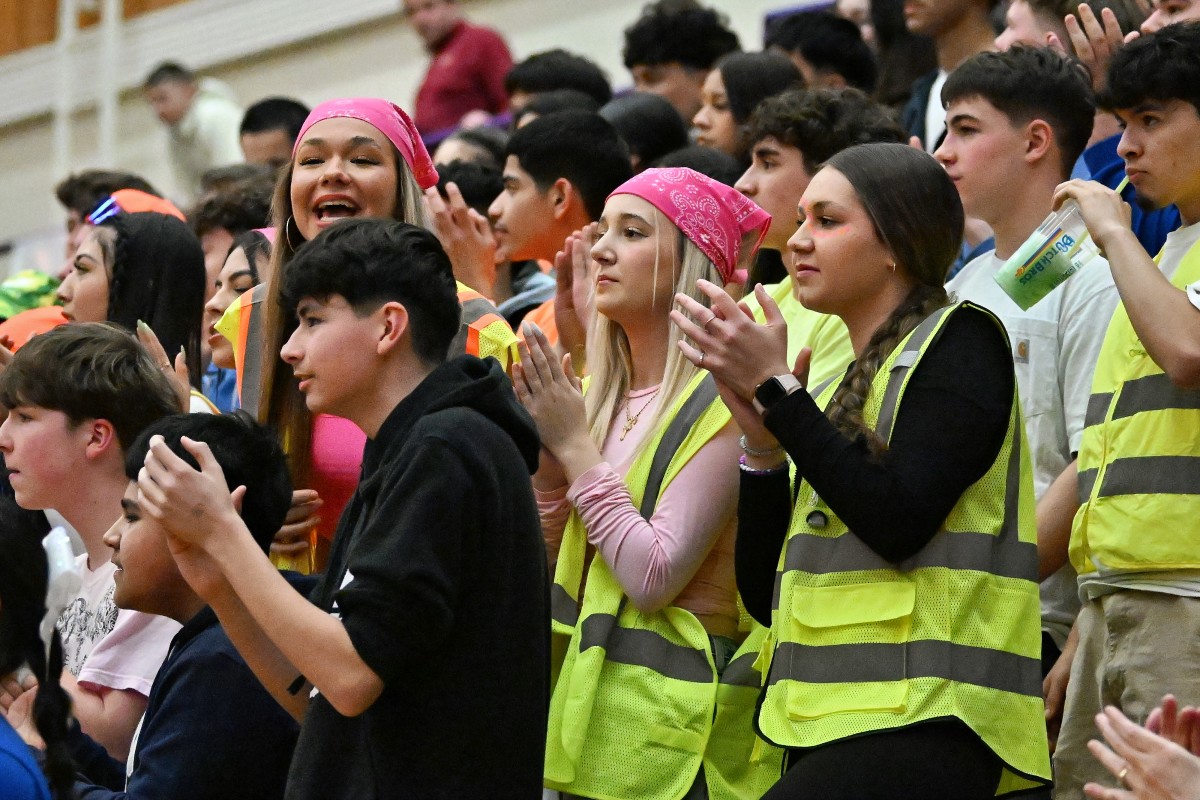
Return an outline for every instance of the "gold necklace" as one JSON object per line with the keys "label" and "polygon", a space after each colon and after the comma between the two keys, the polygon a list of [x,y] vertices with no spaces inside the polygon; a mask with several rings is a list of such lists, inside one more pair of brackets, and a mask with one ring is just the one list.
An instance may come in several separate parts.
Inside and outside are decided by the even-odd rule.
{"label": "gold necklace", "polygon": [[641,415],[656,397],[661,388],[661,384],[651,395],[636,415],[630,416],[628,398],[625,408],[624,406],[625,423],[619,437],[619,441],[624,441],[627,435],[637,423]]}

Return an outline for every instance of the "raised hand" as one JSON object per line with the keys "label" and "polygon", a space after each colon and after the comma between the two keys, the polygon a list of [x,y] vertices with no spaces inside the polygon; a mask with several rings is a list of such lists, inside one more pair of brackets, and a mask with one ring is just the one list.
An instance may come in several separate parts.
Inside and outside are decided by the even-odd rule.
{"label": "raised hand", "polygon": [[479,293],[491,298],[496,277],[496,242],[487,219],[477,211],[468,206],[456,184],[450,181],[445,187],[447,198],[443,200],[436,186],[426,190],[423,199],[427,217],[431,228],[441,243],[451,261],[457,279]]}
{"label": "raised hand", "polygon": [[586,334],[591,318],[591,290],[592,268],[591,248],[597,224],[592,223],[569,235],[554,260],[557,284],[555,299],[555,319],[558,331],[560,346],[563,352],[572,355],[575,366],[581,366],[585,351]]}
{"label": "raised hand", "polygon": [[139,320],[137,324],[137,337],[151,358],[167,377],[175,392],[181,412],[187,412],[190,408],[190,397],[191,389],[185,353],[182,348],[172,361],[163,348],[157,336],[147,324]]}

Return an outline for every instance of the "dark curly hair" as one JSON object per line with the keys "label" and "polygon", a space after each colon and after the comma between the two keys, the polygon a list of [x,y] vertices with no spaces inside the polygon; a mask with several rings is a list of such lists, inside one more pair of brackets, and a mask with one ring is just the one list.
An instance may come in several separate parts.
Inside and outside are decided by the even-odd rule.
{"label": "dark curly hair", "polygon": [[800,149],[806,170],[811,174],[836,153],[855,145],[879,142],[904,143],[907,136],[887,108],[870,99],[865,93],[855,89],[836,90],[821,89],[789,91],[763,101],[750,119],[746,140],[752,145],[770,136],[783,144]]}
{"label": "dark curly hair", "polygon": [[740,49],[738,37],[728,26],[727,18],[715,10],[703,7],[694,0],[660,0],[645,6],[638,20],[624,32],[623,60],[626,67],[678,63],[696,70],[710,70],[720,57]]}

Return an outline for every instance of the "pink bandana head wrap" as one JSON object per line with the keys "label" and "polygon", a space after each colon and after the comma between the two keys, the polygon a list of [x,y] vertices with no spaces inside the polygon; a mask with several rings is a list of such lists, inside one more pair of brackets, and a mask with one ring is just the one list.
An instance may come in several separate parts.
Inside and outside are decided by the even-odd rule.
{"label": "pink bandana head wrap", "polygon": [[669,218],[715,265],[723,281],[729,283],[737,278],[742,239],[749,233],[758,232],[750,252],[756,252],[766,234],[771,218],[767,212],[735,189],[688,168],[653,168],[644,171],[621,185],[608,196],[631,194],[648,201]]}
{"label": "pink bandana head wrap", "polygon": [[386,100],[374,98],[342,98],[324,102],[313,108],[302,127],[293,150],[294,156],[305,133],[316,123],[330,118],[343,117],[361,120],[377,128],[398,150],[413,173],[417,183],[423,190],[437,185],[438,175],[425,146],[410,117],[397,105]]}

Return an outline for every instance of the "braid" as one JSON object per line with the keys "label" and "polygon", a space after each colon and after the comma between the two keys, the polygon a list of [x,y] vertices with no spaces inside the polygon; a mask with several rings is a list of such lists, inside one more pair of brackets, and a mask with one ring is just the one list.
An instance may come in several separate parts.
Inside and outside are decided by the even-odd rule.
{"label": "braid", "polygon": [[826,414],[837,429],[852,440],[863,438],[874,457],[880,457],[887,449],[886,442],[863,420],[862,411],[873,381],[880,367],[900,342],[930,314],[947,304],[948,297],[944,287],[919,284],[913,288],[905,299],[876,331],[866,347],[829,403]]}
{"label": "braid", "polygon": [[29,664],[39,678],[39,685],[33,706],[33,716],[36,727],[44,742],[46,755],[44,769],[54,797],[58,800],[71,800],[75,797],[74,788],[75,770],[67,743],[68,731],[68,717],[71,705],[70,698],[60,684],[63,657],[60,637],[56,629],[52,636],[49,662],[46,664],[45,651],[40,638],[36,637],[29,654]]}

